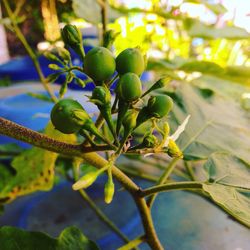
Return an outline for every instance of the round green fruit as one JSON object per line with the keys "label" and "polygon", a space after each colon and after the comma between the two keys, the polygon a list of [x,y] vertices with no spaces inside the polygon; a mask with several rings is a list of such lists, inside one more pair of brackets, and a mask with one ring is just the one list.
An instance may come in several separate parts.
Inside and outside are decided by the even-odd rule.
{"label": "round green fruit", "polygon": [[148,102],[147,109],[148,113],[149,111],[150,116],[157,118],[161,118],[168,114],[169,112],[173,107],[173,102],[172,98],[166,95],[160,95],[158,96],[151,96]]}
{"label": "round green fruit", "polygon": [[56,129],[65,134],[69,134],[78,132],[81,128],[83,124],[83,122],[75,117],[74,112],[77,110],[83,110],[83,108],[80,103],[74,100],[70,99],[63,99],[61,100],[55,104],[51,112],[51,120]]}
{"label": "round green fruit", "polygon": [[115,71],[116,63],[115,65],[115,60],[111,52],[107,49],[103,47],[96,47],[92,49],[86,54],[86,55],[84,59],[84,68],[86,73],[96,82],[100,82],[105,81],[111,78]]}
{"label": "round green fruit", "polygon": [[120,53],[116,59],[116,69],[119,74],[124,74],[130,72],[134,73],[138,75],[141,75],[145,69],[145,63],[144,58],[142,54],[139,49],[135,48],[128,48]]}
{"label": "round green fruit", "polygon": [[117,93],[120,99],[121,99],[127,102],[131,102],[136,100],[139,99],[142,94],[142,86],[139,76],[134,73],[126,73],[120,77],[117,88]]}

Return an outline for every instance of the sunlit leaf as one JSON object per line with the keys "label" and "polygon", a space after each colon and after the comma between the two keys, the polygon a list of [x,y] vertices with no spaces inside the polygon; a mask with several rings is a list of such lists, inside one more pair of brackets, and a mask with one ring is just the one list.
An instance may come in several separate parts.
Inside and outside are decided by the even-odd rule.
{"label": "sunlit leaf", "polygon": [[189,28],[188,32],[191,37],[197,37],[209,39],[225,38],[228,39],[246,39],[250,37],[250,35],[245,29],[237,27],[231,26],[229,27],[217,28],[203,24],[197,21],[192,24],[190,30]]}

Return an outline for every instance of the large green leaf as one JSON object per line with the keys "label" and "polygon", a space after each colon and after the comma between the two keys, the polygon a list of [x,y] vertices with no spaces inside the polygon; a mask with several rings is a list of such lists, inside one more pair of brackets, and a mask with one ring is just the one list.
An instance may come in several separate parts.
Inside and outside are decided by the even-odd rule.
{"label": "large green leaf", "polygon": [[230,186],[226,186],[218,184],[203,184],[203,190],[209,195],[211,199],[221,207],[232,216],[245,225],[249,227],[250,227],[250,191],[246,192],[244,192],[241,190]]}
{"label": "large green leaf", "polygon": [[224,79],[220,77],[218,77],[210,75],[202,75],[202,76],[191,81],[193,82],[191,83],[201,88],[208,88],[212,90],[218,94],[225,97],[229,97],[238,102],[241,100],[243,94],[247,92],[250,92],[250,87],[246,85],[242,84],[240,84],[237,82]]}
{"label": "large green leaf", "polygon": [[3,250],[15,250],[19,249],[32,250],[89,250],[97,250],[99,249],[95,243],[87,239],[81,232],[77,227],[71,227],[64,229],[58,238],[53,238],[44,233],[38,232],[29,232],[13,227],[5,226],[0,229],[0,240],[1,244],[0,249]]}
{"label": "large green leaf", "polygon": [[[0,175],[1,179],[0,190],[0,202],[2,203],[9,202],[19,196],[23,195],[39,190],[49,190],[52,188],[54,181],[54,172],[55,162],[59,154],[52,152],[35,147],[25,151],[16,157],[14,159],[11,164],[14,170],[15,170],[15,174],[12,174],[4,168],[0,166]],[[50,122],[44,133],[53,138],[64,141],[71,141],[71,142],[75,140],[75,136],[62,134],[57,129],[56,131]]]}
{"label": "large green leaf", "polygon": [[184,152],[184,156],[186,160],[205,159],[212,153],[218,151],[223,151],[228,152],[240,158],[246,162],[250,163],[250,131],[249,120],[245,111],[241,108],[240,104],[229,98],[224,97],[208,89],[201,89],[184,82],[182,82],[176,92],[171,94],[175,101],[175,103],[173,111],[169,120],[172,124],[174,131],[184,120],[189,114],[192,115],[185,130],[178,140],[177,143]]}
{"label": "large green leaf", "polygon": [[250,227],[250,165],[243,161],[237,157],[228,153],[218,152],[213,154],[212,154],[204,165],[204,169],[207,174],[207,183],[203,185],[203,189],[215,203],[216,203],[232,216],[242,223]]}

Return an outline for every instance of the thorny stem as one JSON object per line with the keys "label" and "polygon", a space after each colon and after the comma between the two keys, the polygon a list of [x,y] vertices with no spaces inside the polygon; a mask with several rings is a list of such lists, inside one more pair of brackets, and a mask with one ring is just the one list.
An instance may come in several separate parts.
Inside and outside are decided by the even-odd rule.
{"label": "thorny stem", "polygon": [[[88,204],[93,210],[100,219],[112,230],[124,240],[124,242],[129,242],[129,240],[119,229],[102,211],[89,196],[83,189],[79,189],[81,190],[78,190],[80,195]],[[73,167],[73,173],[75,182],[76,181],[79,179],[79,175],[76,167]]]}
{"label": "thorny stem", "polygon": [[25,48],[27,52],[32,60],[37,71],[40,79],[45,89],[48,93],[53,101],[53,102],[57,102],[57,98],[54,94],[48,83],[45,78],[42,71],[38,59],[37,61],[37,57],[29,45],[26,39],[19,28],[17,24],[15,16],[11,9],[7,0],[3,0],[3,3],[10,19],[12,23],[13,27],[14,30],[17,36]]}
{"label": "thorny stem", "polygon": [[[83,159],[92,165],[99,169],[108,164],[108,162],[102,157],[96,153],[93,152],[89,153],[84,153],[82,145],[75,145],[61,142],[22,126],[0,117],[0,134],[6,135],[19,140],[26,142],[35,146],[55,152],[61,154],[65,155],[69,155],[72,157],[78,157]],[[164,250],[159,240],[155,231],[151,215],[150,210],[144,198],[140,197],[141,190],[131,179],[114,165],[112,167],[112,174],[132,196],[139,210],[145,232],[145,235],[147,242],[152,249],[157,250]]]}

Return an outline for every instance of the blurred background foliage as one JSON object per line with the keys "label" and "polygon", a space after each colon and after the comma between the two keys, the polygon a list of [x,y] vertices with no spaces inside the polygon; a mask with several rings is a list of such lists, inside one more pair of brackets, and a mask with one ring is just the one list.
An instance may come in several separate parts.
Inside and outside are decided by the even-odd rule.
{"label": "blurred background foliage", "polygon": [[[119,32],[114,44],[114,51],[116,55],[125,48],[140,46],[142,50],[146,52],[149,58],[148,69],[161,73],[172,73],[174,69],[177,73],[176,77],[184,78],[189,80],[197,77],[201,74],[209,74],[246,85],[250,84],[249,56],[250,52],[249,18],[247,7],[250,13],[248,1],[208,0],[143,0],[139,1],[121,0],[110,0],[108,10],[109,21],[108,28]],[[94,26],[100,31],[101,23],[100,7],[98,1],[86,0],[49,0],[35,1],[15,0],[12,5],[16,5],[21,26],[24,33],[33,47],[39,42],[45,39],[54,42],[59,39],[59,28],[66,23],[73,23],[82,28]],[[8,33],[9,45],[12,55],[24,53],[20,44],[16,42],[14,35]],[[47,9],[51,12],[49,17]]]}

